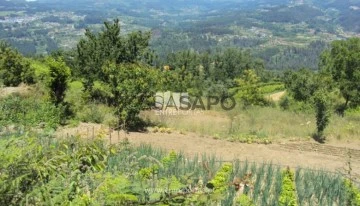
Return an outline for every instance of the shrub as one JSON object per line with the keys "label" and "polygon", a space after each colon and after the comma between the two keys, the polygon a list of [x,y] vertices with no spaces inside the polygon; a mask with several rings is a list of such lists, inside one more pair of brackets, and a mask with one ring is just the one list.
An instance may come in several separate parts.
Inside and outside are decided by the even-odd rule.
{"label": "shrub", "polygon": [[84,107],[78,113],[77,111],[76,118],[83,122],[100,123],[99,124],[103,122],[106,114],[102,111],[101,110],[101,106],[93,103],[92,104],[84,105]]}
{"label": "shrub", "polygon": [[289,110],[290,106],[290,100],[288,96],[285,96],[281,97],[279,104],[280,108],[282,108],[284,110]]}
{"label": "shrub", "polygon": [[113,95],[112,95],[110,86],[103,82],[99,81],[95,81],[90,95],[93,100],[96,100],[103,103],[107,103],[109,99],[110,100]]}
{"label": "shrub", "polygon": [[47,128],[56,128],[60,124],[61,118],[61,108],[57,108],[50,102],[39,99],[35,97],[26,98],[15,95],[13,95],[0,100],[0,122],[2,126],[11,125],[28,126],[32,127],[37,126],[45,124],[44,126]]}
{"label": "shrub", "polygon": [[0,78],[2,82],[5,86],[17,86],[22,82],[29,84],[33,84],[35,81],[34,76],[35,78],[35,73],[34,71],[30,66],[29,62],[20,54],[16,51],[8,47],[0,47]]}
{"label": "shrub", "polygon": [[71,72],[70,68],[66,66],[65,62],[61,59],[60,58],[56,59],[50,57],[46,59],[46,63],[49,67],[50,71],[50,75],[47,79],[45,83],[49,90],[51,99],[56,105],[58,105],[63,102],[63,101],[65,97],[65,92],[67,88],[68,80],[71,74]]}
{"label": "shrub", "polygon": [[70,83],[69,82],[67,92],[66,90],[64,101],[68,103],[70,105],[72,112],[76,114],[77,113],[83,110],[84,106],[85,106],[86,102],[83,97],[83,84],[79,81],[74,81]]}
{"label": "shrub", "polygon": [[313,109],[313,105],[307,102],[297,101],[292,97],[288,95],[286,95],[280,98],[279,104],[280,108],[284,110],[289,110],[298,113],[308,113],[308,114],[312,113]]}
{"label": "shrub", "polygon": [[318,140],[323,140],[323,133],[325,129],[328,125],[330,120],[330,107],[325,95],[321,93],[317,93],[314,99],[314,106],[315,104],[316,117],[317,133],[316,135]]}

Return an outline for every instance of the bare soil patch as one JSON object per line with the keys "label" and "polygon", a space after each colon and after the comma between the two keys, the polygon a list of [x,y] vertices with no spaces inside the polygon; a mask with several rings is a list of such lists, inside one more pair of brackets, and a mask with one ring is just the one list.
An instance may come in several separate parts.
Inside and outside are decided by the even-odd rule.
{"label": "bare soil patch", "polygon": [[83,137],[92,137],[94,132],[94,135],[101,134],[109,140],[111,135],[111,143],[116,143],[127,138],[132,143],[136,145],[146,144],[150,144],[155,147],[162,148],[166,150],[173,150],[179,152],[183,152],[190,156],[206,154],[211,155],[215,155],[225,161],[231,161],[235,159],[246,160],[261,163],[263,162],[277,164],[294,168],[299,167],[331,171],[335,172],[344,170],[348,158],[346,153],[350,151],[352,155],[351,162],[352,160],[353,173],[360,174],[360,149],[360,142],[343,143],[339,146],[327,144],[323,145],[311,142],[291,142],[275,143],[270,145],[250,144],[235,143],[224,140],[218,140],[197,135],[193,133],[182,134],[175,132],[170,134],[164,133],[128,133],[112,131],[103,126],[95,124],[82,124],[75,128],[65,128],[61,129],[56,133],[60,136],[73,135],[80,135]]}
{"label": "bare soil patch", "polygon": [[28,94],[31,90],[31,87],[30,87],[26,85],[22,84],[17,87],[5,87],[1,88],[0,86],[0,98],[2,98],[10,95],[13,94],[18,93],[16,94],[24,95]]}
{"label": "bare soil patch", "polygon": [[278,101],[285,95],[286,91],[280,91],[282,92],[277,92],[273,94],[269,95],[269,99],[276,102]]}
{"label": "bare soil patch", "polygon": [[287,149],[292,150],[296,150],[310,152],[315,152],[321,154],[334,156],[346,158],[349,157],[349,153],[353,159],[360,160],[360,150],[356,149],[353,149],[349,147],[340,147],[323,144],[321,144],[308,142],[306,143],[294,143],[282,144],[281,147]]}

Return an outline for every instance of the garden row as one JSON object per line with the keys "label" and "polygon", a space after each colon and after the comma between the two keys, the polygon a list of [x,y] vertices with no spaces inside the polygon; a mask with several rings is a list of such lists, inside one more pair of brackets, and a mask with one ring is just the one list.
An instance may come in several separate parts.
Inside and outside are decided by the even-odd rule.
{"label": "garden row", "polygon": [[270,205],[359,205],[359,190],[354,184],[339,175],[322,171],[316,171],[308,169],[298,169],[294,172],[290,169],[285,169],[273,164],[259,164],[237,161],[225,163],[212,156],[204,155],[190,159],[180,153],[162,151],[147,145],[136,147],[132,146],[125,140],[117,145],[109,145],[99,137],[92,140],[85,140],[75,137],[64,139],[53,138],[51,134],[36,134],[27,133],[0,137],[0,205],[133,205]]}

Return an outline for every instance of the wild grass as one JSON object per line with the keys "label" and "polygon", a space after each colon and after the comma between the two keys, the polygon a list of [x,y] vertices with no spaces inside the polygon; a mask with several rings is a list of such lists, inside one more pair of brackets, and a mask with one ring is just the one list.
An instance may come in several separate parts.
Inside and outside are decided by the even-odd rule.
{"label": "wild grass", "polygon": [[[309,139],[316,129],[316,124],[315,115],[309,113],[305,113],[289,111],[274,107],[251,107],[244,109],[237,106],[234,110],[228,111],[224,111],[218,108],[210,111],[202,111],[195,115],[159,115],[154,111],[145,111],[141,113],[141,117],[157,124],[178,130],[184,132],[192,132],[203,136],[207,136],[216,138],[233,139],[249,136],[261,138],[269,138],[273,140],[277,140],[285,138],[290,139]],[[325,131],[325,136],[335,139],[356,139],[360,134],[360,130],[357,126],[360,122],[360,118],[355,114],[343,117],[333,114],[328,127]]]}

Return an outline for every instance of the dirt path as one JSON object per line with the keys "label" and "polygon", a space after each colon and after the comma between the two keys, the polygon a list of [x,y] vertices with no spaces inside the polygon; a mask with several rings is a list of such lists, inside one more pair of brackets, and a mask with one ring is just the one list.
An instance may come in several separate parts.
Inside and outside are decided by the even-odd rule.
{"label": "dirt path", "polygon": [[[211,138],[201,137],[195,134],[182,134],[175,132],[170,134],[160,133],[132,133],[126,134],[122,132],[111,132],[112,144],[127,138],[130,142],[136,145],[144,144],[148,144],[168,150],[181,151],[190,156],[197,154],[201,155],[205,153],[211,155],[213,154],[225,161],[230,161],[234,159],[247,160],[261,163],[264,162],[269,162],[286,166],[328,170],[329,171],[343,171],[347,161],[347,152],[351,147],[353,173],[360,174],[360,142],[342,143],[340,147],[335,143],[327,144],[323,145],[310,142],[291,142],[277,143],[269,145],[249,144],[235,143],[224,140],[216,140]],[[99,133],[106,134],[106,138],[110,137],[108,130],[98,125],[81,124],[79,127],[61,130],[59,132],[62,136],[78,134],[83,136],[87,136]]]}
{"label": "dirt path", "polygon": [[[199,154],[200,155],[204,153],[211,154],[215,154],[225,160],[229,160],[230,161],[234,159],[247,160],[257,162],[270,162],[286,166],[295,167],[301,167],[319,169],[323,169],[333,171],[343,170],[347,161],[346,152],[347,148],[340,148],[332,146],[313,145],[312,149],[306,149],[310,143],[292,143],[267,145],[249,144],[235,143],[222,140],[217,140],[209,138],[199,137],[195,135],[166,134],[136,133],[132,133],[126,136],[130,141],[130,142],[138,145],[144,143],[170,150],[181,151],[189,155]],[[359,174],[360,172],[360,159],[359,150],[352,150],[357,154],[352,156],[353,166],[353,171]]]}

